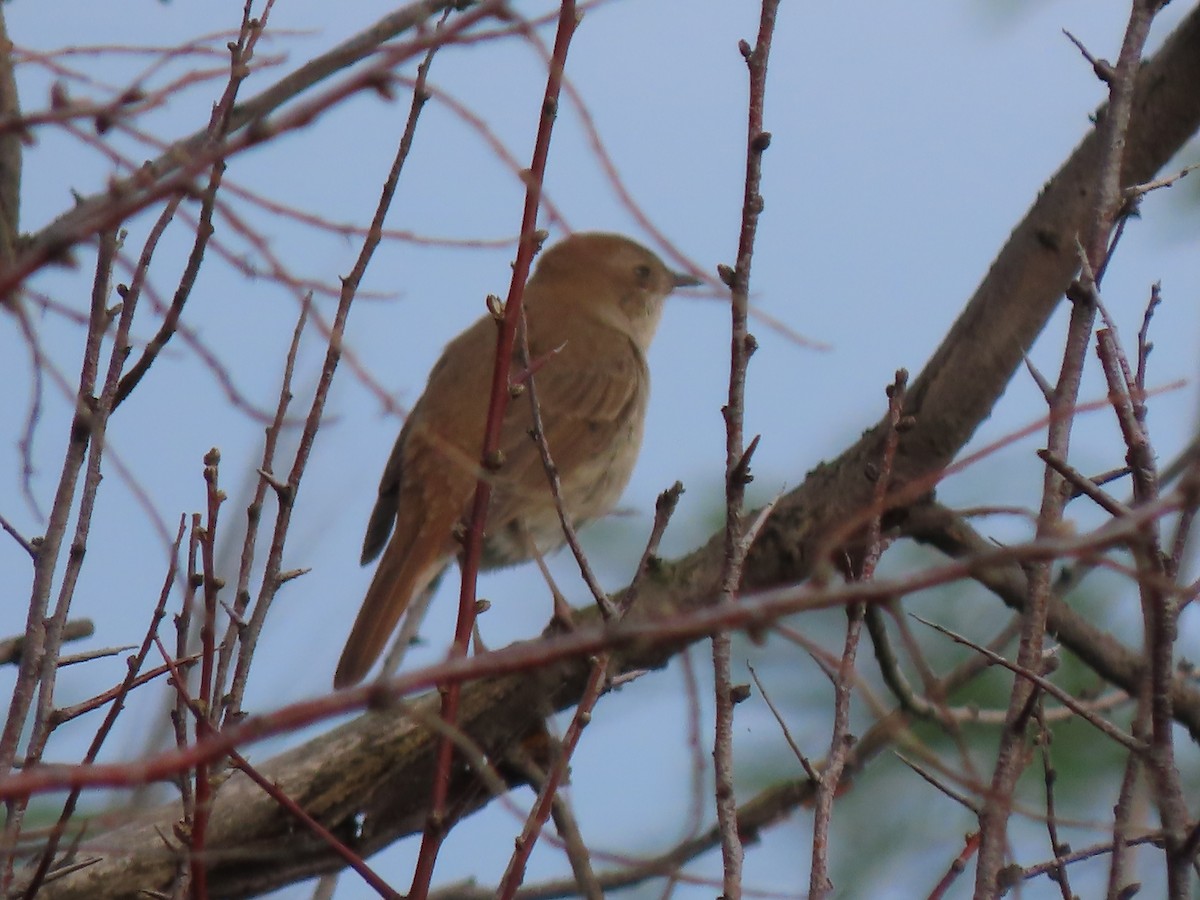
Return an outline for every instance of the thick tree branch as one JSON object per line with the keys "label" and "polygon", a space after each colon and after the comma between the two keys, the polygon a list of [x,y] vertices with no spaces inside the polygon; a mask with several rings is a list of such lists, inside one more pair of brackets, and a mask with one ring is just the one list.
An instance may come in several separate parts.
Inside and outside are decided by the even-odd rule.
{"label": "thick tree branch", "polygon": [[[1047,184],[996,258],[976,292],[911,387],[905,413],[915,417],[914,425],[902,438],[894,479],[916,491],[950,462],[987,416],[1063,295],[1077,269],[1076,239],[1093,211],[1092,191],[1099,150],[1097,132],[1091,131]],[[835,461],[811,471],[805,483],[781,502],[751,552],[747,586],[760,587],[804,578],[812,571],[825,529],[837,530],[857,517],[864,523],[873,485],[866,475],[868,462],[878,460],[887,425],[881,421]],[[1200,81],[1200,10],[1193,10],[1138,75],[1121,183],[1129,185],[1149,180],[1183,145],[1200,125],[1200,94],[1194,88]]]}

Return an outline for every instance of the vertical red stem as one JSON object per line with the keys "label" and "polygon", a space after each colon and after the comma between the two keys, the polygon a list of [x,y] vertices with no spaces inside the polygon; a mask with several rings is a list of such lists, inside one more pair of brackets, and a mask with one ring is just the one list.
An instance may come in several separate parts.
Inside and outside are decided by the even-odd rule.
{"label": "vertical red stem", "polygon": [[[490,398],[481,458],[486,471],[498,450],[500,432],[509,399],[509,375],[521,309],[524,288],[538,244],[536,236],[537,217],[552,131],[556,115],[567,51],[577,23],[575,0],[563,0],[527,185],[518,250],[498,336]],[[490,480],[481,477],[477,483],[463,549],[462,580],[455,636],[450,656],[466,656],[476,614],[476,578],[481,560],[484,525],[491,492]],[[427,896],[439,847],[446,833],[446,801],[449,789],[453,747],[448,737],[443,737],[438,747],[430,807],[409,898],[423,900]],[[441,711],[442,720],[452,725],[457,719],[461,688],[457,681],[444,689]]]}

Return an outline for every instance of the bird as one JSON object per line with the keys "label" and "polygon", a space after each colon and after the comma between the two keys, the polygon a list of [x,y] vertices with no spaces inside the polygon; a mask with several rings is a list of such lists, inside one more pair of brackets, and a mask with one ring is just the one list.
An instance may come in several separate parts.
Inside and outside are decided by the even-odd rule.
{"label": "bird", "polygon": [[[641,446],[649,394],[648,351],[668,295],[677,288],[701,284],[698,278],[670,270],[653,251],[619,234],[589,232],[570,235],[541,253],[523,294],[528,366],[514,347],[510,382],[524,374],[533,379],[544,438],[560,478],[560,495],[572,525],[579,526],[610,513],[629,480]],[[431,370],[424,391],[410,411],[384,468],[360,555],[363,566],[382,555],[339,660],[334,679],[335,689],[357,684],[371,670],[410,603],[433,585],[462,549],[455,535],[467,518],[478,478],[496,347],[497,322],[487,314],[450,341]],[[565,542],[541,452],[533,437],[533,414],[527,395],[510,399],[501,427],[497,465],[487,467],[492,489],[485,526],[481,564],[485,569],[512,565],[546,554]]]}

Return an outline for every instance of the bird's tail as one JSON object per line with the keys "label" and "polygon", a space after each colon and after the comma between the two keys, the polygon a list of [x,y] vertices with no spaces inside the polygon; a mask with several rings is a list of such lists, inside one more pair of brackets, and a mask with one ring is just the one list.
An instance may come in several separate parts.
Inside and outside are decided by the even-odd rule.
{"label": "bird's tail", "polygon": [[411,542],[403,540],[400,534],[395,535],[384,552],[341,655],[334,678],[334,688],[343,688],[360,682],[381,654],[401,617],[415,597],[430,586],[445,567],[448,557],[448,530],[425,527],[419,529]]}

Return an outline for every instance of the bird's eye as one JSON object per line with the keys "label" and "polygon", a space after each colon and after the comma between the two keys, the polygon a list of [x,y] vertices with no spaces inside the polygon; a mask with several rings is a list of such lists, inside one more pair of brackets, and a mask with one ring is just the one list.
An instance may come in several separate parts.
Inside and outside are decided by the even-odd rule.
{"label": "bird's eye", "polygon": [[639,264],[634,268],[634,272],[640,282],[648,282],[652,273],[650,266],[643,264]]}

